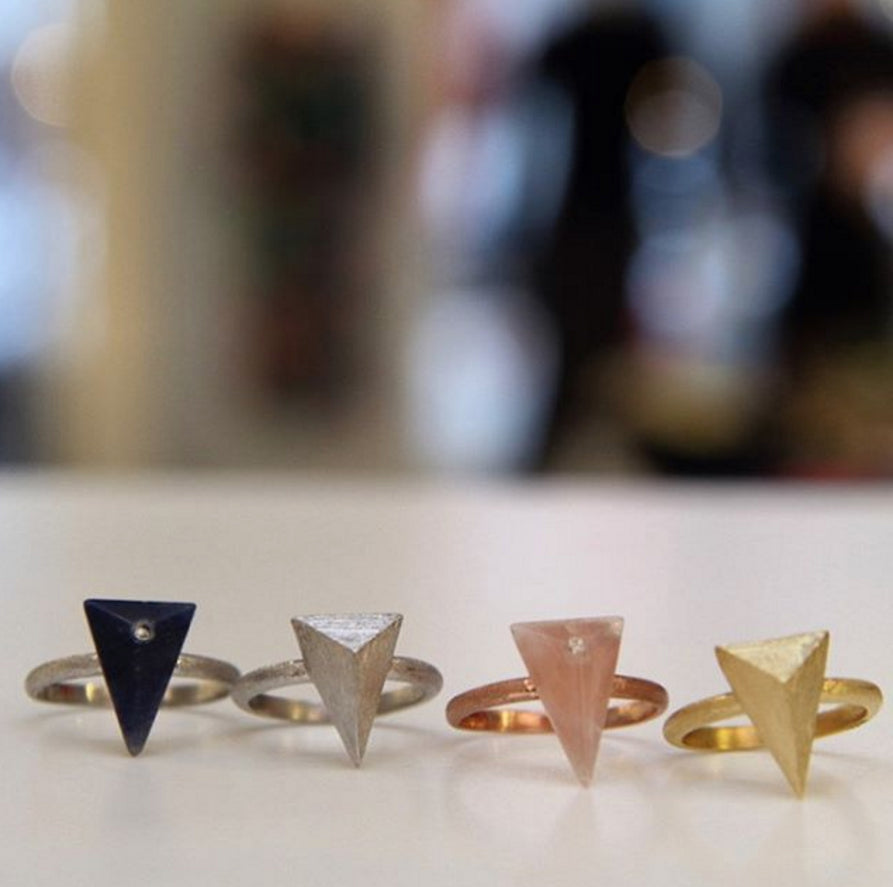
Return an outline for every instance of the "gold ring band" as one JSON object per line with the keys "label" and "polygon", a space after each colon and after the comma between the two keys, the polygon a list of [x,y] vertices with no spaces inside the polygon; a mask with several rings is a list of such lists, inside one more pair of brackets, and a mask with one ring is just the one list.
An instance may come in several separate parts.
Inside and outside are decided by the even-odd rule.
{"label": "gold ring band", "polygon": [[[742,715],[744,710],[734,694],[729,693],[710,697],[683,707],[668,718],[663,727],[664,738],[673,745],[685,749],[705,751],[734,751],[761,748],[763,743],[756,729],[748,725],[709,726],[715,722]],[[881,707],[883,699],[880,687],[868,681],[846,678],[827,678],[823,681],[820,703],[834,707],[818,713],[816,720],[815,738],[827,736],[857,727],[871,719]]]}
{"label": "gold ring band", "polygon": [[[545,713],[501,708],[500,706],[537,700],[540,695],[529,676],[496,682],[469,690],[453,698],[447,706],[446,717],[450,725],[461,730],[525,733],[553,733],[552,722]],[[643,722],[658,716],[666,709],[668,702],[667,691],[659,684],[648,680],[614,674],[611,694],[611,698],[632,700],[622,705],[608,707],[605,728],[612,729]]]}

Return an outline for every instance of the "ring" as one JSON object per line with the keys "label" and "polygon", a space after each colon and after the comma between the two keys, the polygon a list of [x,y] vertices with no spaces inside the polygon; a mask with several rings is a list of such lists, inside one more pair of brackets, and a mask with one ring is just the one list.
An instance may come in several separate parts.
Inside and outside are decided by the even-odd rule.
{"label": "ring", "polygon": [[[531,676],[488,684],[457,695],[446,705],[447,722],[456,729],[517,733],[556,733],[577,777],[584,786],[592,781],[602,731],[644,722],[660,715],[667,708],[668,694],[660,684],[647,680],[615,674],[623,623],[620,617],[515,623],[510,630]],[[540,699],[546,712],[505,709],[504,705],[528,702]],[[629,700],[619,705],[609,705],[610,699]]]}
{"label": "ring", "polygon": [[[556,732],[553,723],[545,713],[503,708],[499,706],[538,700],[540,695],[532,680],[528,677],[496,682],[467,691],[451,699],[447,707],[446,716],[450,725],[458,729],[480,731],[526,733],[547,733]],[[661,685],[648,680],[614,674],[609,698],[634,700],[623,705],[607,707],[604,729],[613,729],[647,721],[660,715],[667,707],[667,692]]]}
{"label": "ring", "polygon": [[[813,740],[852,729],[868,722],[879,710],[884,699],[880,687],[866,680],[824,677],[829,643],[829,632],[819,631],[772,640],[715,647],[719,663],[733,692],[710,697],[688,705],[673,713],[664,724],[664,736],[670,744],[688,750],[726,752],[768,747],[795,793],[800,796],[804,795]],[[710,726],[716,723],[745,714],[753,725]],[[832,706],[819,712],[819,705]]]}
{"label": "ring", "polygon": [[[248,713],[303,724],[334,724],[352,761],[359,766],[363,758],[375,716],[418,704],[436,696],[442,686],[442,676],[434,666],[420,660],[392,655],[402,622],[402,615],[385,613],[308,616],[293,619],[292,623],[303,658],[260,668],[242,676],[232,691],[233,702]],[[318,703],[272,695],[268,691],[307,683],[314,684],[322,702]],[[385,681],[401,682],[407,686],[383,692]]]}
{"label": "ring", "polygon": [[[103,672],[98,655],[90,653],[62,658],[45,663],[32,670],[26,678],[26,692],[33,699],[52,703],[103,706],[111,705],[112,699],[106,685],[100,682],[74,683],[79,680],[101,676]],[[239,675],[238,669],[226,662],[208,657],[185,654],[180,654],[171,677],[191,680],[187,683],[166,686],[161,702],[162,707],[176,707],[208,703],[227,696]]]}
{"label": "ring", "polygon": [[[134,756],[142,752],[160,706],[175,707],[208,703],[228,695],[239,676],[236,666],[218,659],[180,653],[196,608],[194,604],[89,599],[84,602],[84,610],[97,652],[56,659],[37,666],[25,678],[25,691],[32,699],[49,703],[98,706],[113,705],[127,749]],[[172,678],[181,679],[182,683],[170,684]],[[86,680],[102,676],[103,682]]]}

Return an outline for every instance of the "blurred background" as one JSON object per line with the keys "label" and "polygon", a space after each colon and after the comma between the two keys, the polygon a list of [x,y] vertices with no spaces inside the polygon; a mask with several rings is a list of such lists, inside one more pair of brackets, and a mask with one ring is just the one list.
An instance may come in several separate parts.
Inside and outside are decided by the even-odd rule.
{"label": "blurred background", "polygon": [[271,0],[4,0],[0,26],[0,462],[11,464],[281,468],[531,476],[555,471],[650,476],[881,479],[893,474],[893,1],[873,0]]}

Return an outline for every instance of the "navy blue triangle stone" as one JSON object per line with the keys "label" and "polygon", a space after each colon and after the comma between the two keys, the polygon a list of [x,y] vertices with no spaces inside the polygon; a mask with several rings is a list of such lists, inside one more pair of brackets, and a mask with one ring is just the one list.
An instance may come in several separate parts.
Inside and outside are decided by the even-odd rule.
{"label": "navy blue triangle stone", "polygon": [[196,608],[194,604],[89,599],[84,602],[84,609],[104,676],[128,751],[133,755],[140,754],[145,744],[180,654]]}

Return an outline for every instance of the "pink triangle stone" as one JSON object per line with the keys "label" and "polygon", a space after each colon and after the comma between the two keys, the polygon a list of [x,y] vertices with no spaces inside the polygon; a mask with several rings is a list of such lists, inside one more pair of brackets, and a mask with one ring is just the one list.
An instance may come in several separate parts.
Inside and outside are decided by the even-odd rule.
{"label": "pink triangle stone", "polygon": [[619,651],[623,620],[618,617],[519,623],[511,626],[514,639],[556,734],[577,777],[584,786],[591,784],[600,741],[606,718]]}

